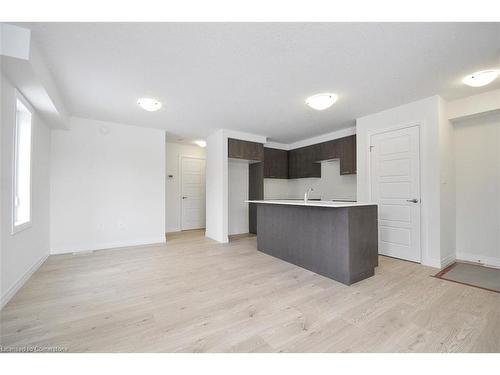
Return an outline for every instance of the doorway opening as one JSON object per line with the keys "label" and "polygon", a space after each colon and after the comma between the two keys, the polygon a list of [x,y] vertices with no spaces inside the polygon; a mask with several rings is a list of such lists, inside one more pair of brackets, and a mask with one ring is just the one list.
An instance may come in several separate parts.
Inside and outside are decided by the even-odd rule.
{"label": "doorway opening", "polygon": [[205,229],[206,213],[206,149],[197,145],[184,141],[179,141],[167,135],[166,140],[166,168],[165,227],[165,231],[167,238],[173,238],[173,235],[182,231],[195,230],[199,231]]}

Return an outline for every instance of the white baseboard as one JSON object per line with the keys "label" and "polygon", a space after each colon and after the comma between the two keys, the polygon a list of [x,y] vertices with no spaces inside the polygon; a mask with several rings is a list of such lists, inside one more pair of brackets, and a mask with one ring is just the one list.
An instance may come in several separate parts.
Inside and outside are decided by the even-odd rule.
{"label": "white baseboard", "polygon": [[179,227],[171,227],[166,229],[166,233],[170,233],[179,232],[181,231],[181,228]]}
{"label": "white baseboard", "polygon": [[133,241],[122,241],[103,243],[99,243],[78,247],[71,247],[59,249],[51,249],[51,255],[72,253],[87,252],[98,250],[110,249],[117,248],[139,246],[151,245],[165,243],[165,236],[160,236],[162,237],[157,237],[148,239]]}
{"label": "white baseboard", "polygon": [[0,301],[0,311],[4,307],[21,288],[29,279],[39,268],[45,261],[49,256],[48,254],[43,256],[29,268],[27,272],[11,286],[5,294],[5,295],[1,296]]}
{"label": "white baseboard", "polygon": [[426,266],[435,268],[440,269],[441,267],[441,261],[440,259],[432,258],[424,258],[421,260],[421,264]]}
{"label": "white baseboard", "polygon": [[179,233],[181,232],[180,228],[179,230],[169,230],[165,233],[168,234]]}
{"label": "white baseboard", "polygon": [[500,258],[496,257],[489,257],[476,254],[467,253],[461,252],[457,252],[456,259],[459,260],[476,263],[497,268],[500,268]]}
{"label": "white baseboard", "polygon": [[450,255],[444,259],[441,260],[441,269],[443,269],[455,262],[456,258],[455,254],[452,254]]}

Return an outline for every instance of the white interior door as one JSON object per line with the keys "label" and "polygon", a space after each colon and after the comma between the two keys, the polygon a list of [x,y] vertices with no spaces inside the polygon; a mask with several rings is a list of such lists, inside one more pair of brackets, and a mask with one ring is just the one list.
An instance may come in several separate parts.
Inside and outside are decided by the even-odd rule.
{"label": "white interior door", "polygon": [[205,226],[205,159],[186,157],[181,157],[181,229],[184,230],[204,228]]}
{"label": "white interior door", "polygon": [[420,167],[419,126],[405,128],[371,135],[370,146],[371,200],[378,205],[379,233],[379,253],[385,255],[417,262],[421,262],[420,227]]}

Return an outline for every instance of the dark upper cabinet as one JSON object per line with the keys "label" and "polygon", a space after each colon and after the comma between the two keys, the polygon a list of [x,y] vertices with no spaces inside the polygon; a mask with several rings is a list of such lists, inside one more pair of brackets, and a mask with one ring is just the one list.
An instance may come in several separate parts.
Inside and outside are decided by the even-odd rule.
{"label": "dark upper cabinet", "polygon": [[317,156],[320,151],[319,144],[300,148],[289,151],[289,178],[293,179],[296,178],[321,177],[321,164],[316,162]]}
{"label": "dark upper cabinet", "polygon": [[298,178],[298,164],[300,155],[299,154],[299,150],[295,149],[297,150],[290,150],[288,153],[289,158],[288,162],[289,172],[288,174],[290,179]]}
{"label": "dark upper cabinet", "polygon": [[331,140],[333,141],[329,141],[318,144],[318,150],[316,158],[316,161],[318,161],[336,159],[340,158],[340,151],[339,142],[336,141],[338,140]]}
{"label": "dark upper cabinet", "polygon": [[353,135],[337,139],[288,151],[269,148],[264,148],[262,144],[234,139],[228,139],[228,157],[259,162],[263,161],[263,177],[266,178],[294,179],[298,178],[321,177],[321,166],[320,161],[325,160],[340,159],[340,175],[356,174],[356,135]]}
{"label": "dark upper cabinet", "polygon": [[253,161],[264,161],[264,149],[263,144],[247,141],[236,139],[228,138],[228,157],[231,158],[241,159]]}
{"label": "dark upper cabinet", "polygon": [[269,178],[288,179],[288,151],[284,150],[269,148],[264,148],[264,178]]}
{"label": "dark upper cabinet", "polygon": [[356,174],[356,135],[353,135],[318,144],[318,149],[315,160],[319,162],[325,160],[340,159],[340,175]]}
{"label": "dark upper cabinet", "polygon": [[340,175],[356,174],[357,170],[356,169],[356,135],[345,137],[338,140],[340,148]]}

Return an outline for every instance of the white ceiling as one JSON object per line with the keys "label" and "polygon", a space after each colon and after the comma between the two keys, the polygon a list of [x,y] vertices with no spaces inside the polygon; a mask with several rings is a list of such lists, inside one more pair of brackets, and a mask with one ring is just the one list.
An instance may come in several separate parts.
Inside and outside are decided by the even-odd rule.
{"label": "white ceiling", "polygon": [[[265,135],[275,141],[288,143],[351,126],[358,117],[436,94],[452,99],[472,95],[492,88],[471,88],[463,86],[460,81],[463,76],[478,70],[500,66],[500,24],[489,23],[237,23],[31,23],[22,25],[31,28],[69,110],[75,116],[165,129],[170,133],[189,138],[203,138],[219,127]],[[307,96],[324,91],[337,93],[340,99],[332,108],[321,112],[310,109],[303,103]],[[151,96],[163,101],[163,108],[157,112],[145,112],[136,105],[137,97]]]}

